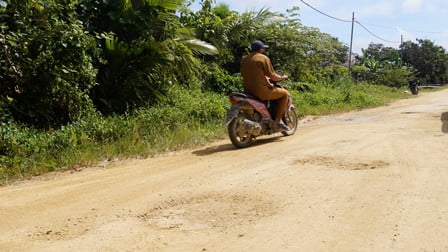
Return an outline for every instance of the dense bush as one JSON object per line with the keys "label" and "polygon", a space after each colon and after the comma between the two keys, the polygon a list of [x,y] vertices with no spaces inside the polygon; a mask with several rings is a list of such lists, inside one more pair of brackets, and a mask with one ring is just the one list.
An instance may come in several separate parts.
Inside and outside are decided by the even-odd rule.
{"label": "dense bush", "polygon": [[118,157],[140,156],[145,157],[160,151],[171,150],[207,141],[222,135],[223,129],[222,124],[228,104],[226,96],[203,92],[199,89],[190,89],[178,87],[172,87],[168,89],[169,98],[162,103],[149,109],[140,109],[131,114],[104,117],[97,113],[91,113],[70,124],[56,130],[42,131],[23,126],[13,123],[0,125],[0,184],[12,179],[45,173],[50,171],[92,164],[98,161]]}
{"label": "dense bush", "polygon": [[84,32],[83,24],[77,20],[74,10],[74,5],[69,2],[34,0],[22,0],[20,1],[6,1],[7,5],[0,17],[0,54],[2,58],[0,62],[0,96],[8,105],[16,120],[41,127],[52,127],[74,121],[93,107],[88,95],[95,82],[96,71],[92,64],[92,56],[96,48],[95,40],[89,35]]}
{"label": "dense bush", "polygon": [[365,81],[375,83],[379,85],[383,85],[391,87],[399,88],[407,85],[410,79],[413,78],[413,73],[409,69],[405,67],[387,66],[382,66],[377,69],[373,70],[363,65],[359,65],[353,67],[351,72],[352,76],[356,81],[361,82]]}
{"label": "dense bush", "polygon": [[132,1],[102,1],[80,0],[78,7],[79,18],[86,24],[86,30],[93,34],[98,34],[98,44],[101,49],[101,55],[96,66],[98,70],[97,80],[99,84],[93,90],[91,97],[97,109],[108,115],[115,113],[123,114],[142,107],[151,106],[165,96],[167,87],[171,85],[180,84],[188,86],[195,81],[200,64],[197,56],[217,53],[215,49],[197,41],[192,30],[184,29],[181,25],[176,11],[182,8],[183,0],[155,1],[136,0]]}
{"label": "dense bush", "polygon": [[203,81],[203,85],[204,89],[221,94],[228,94],[235,91],[242,91],[242,79],[240,75],[231,75],[217,65],[215,64],[210,64],[209,66],[205,66],[200,74],[204,77]]}
{"label": "dense bush", "polygon": [[7,124],[12,122],[13,120],[13,118],[10,112],[6,103],[1,100],[0,101],[0,124]]}
{"label": "dense bush", "polygon": [[385,68],[378,72],[375,82],[381,85],[385,85],[387,86],[399,88],[407,85],[409,81],[412,77],[412,73],[407,69],[403,67],[404,68]]}

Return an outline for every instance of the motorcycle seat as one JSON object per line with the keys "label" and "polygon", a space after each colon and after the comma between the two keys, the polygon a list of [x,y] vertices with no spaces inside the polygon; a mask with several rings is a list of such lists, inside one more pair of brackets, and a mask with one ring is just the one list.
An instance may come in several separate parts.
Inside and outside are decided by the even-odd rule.
{"label": "motorcycle seat", "polygon": [[248,98],[256,100],[263,102],[262,100],[255,96],[247,93],[237,92],[233,92],[228,96],[233,96],[245,98]]}

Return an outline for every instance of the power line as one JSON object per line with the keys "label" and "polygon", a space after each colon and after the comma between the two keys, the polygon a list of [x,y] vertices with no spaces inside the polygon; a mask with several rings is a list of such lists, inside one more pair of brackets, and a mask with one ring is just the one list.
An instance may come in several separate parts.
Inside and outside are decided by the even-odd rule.
{"label": "power line", "polygon": [[348,22],[350,23],[353,21],[349,20],[346,20],[334,17],[321,11],[307,3],[303,0],[300,1],[302,2],[309,7],[314,10],[330,18],[334,19],[338,21],[344,22]]}
{"label": "power line", "polygon": [[351,23],[355,22],[358,24],[365,30],[369,33],[376,38],[385,42],[394,43],[399,43],[401,42],[392,41],[385,39],[377,35],[371,31],[357,20],[355,21],[354,17],[352,20],[346,20],[339,18],[334,17],[312,6],[303,0],[299,0],[303,3],[312,9],[320,13],[321,14],[333,19],[338,20],[336,21],[347,22]]}
{"label": "power line", "polygon": [[383,41],[392,43],[396,43],[396,42],[391,41],[384,39],[372,32],[363,25],[357,20],[355,21],[354,16],[352,20],[346,20],[334,17],[321,11],[314,7],[309,4],[303,0],[300,1],[312,9],[326,16],[341,22],[349,22],[351,23],[356,22],[358,24],[365,30],[373,36]]}
{"label": "power line", "polygon": [[[335,17],[328,14],[314,7],[303,0],[299,0],[302,2],[310,8],[323,15],[338,21],[343,22],[353,22],[353,20],[347,20]],[[359,22],[359,20],[354,21],[370,34],[380,40],[391,43],[400,43],[402,42],[388,40],[381,37],[371,31],[364,25]],[[444,32],[423,31],[407,31],[410,32],[418,33],[435,34],[440,34]],[[371,24],[366,23],[366,25],[374,26],[383,28],[388,29],[397,29],[395,28]]]}
{"label": "power line", "polygon": [[373,36],[385,42],[394,43],[400,43],[402,42],[396,41],[391,41],[384,39],[372,32],[363,25],[357,20],[355,22],[358,24],[365,30]]}
{"label": "power line", "polygon": [[[428,31],[410,30],[405,30],[408,32],[416,33],[433,34],[442,34],[445,32],[435,31]],[[368,23],[364,23],[364,25],[373,26],[373,27],[377,27],[385,29],[395,30],[397,29],[396,27],[392,27],[381,25],[374,24]]]}
{"label": "power line", "polygon": [[381,25],[372,24],[368,23],[364,23],[364,25],[370,26],[377,27],[385,29],[396,30],[396,28],[392,27],[385,26]]}

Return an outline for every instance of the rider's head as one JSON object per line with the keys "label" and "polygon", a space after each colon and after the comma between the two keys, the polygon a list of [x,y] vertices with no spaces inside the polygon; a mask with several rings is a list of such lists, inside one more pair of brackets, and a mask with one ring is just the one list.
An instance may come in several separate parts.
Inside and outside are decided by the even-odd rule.
{"label": "rider's head", "polygon": [[261,50],[259,49],[265,49],[269,48],[269,46],[264,44],[264,43],[258,40],[257,40],[251,43],[251,51],[253,52],[257,52]]}

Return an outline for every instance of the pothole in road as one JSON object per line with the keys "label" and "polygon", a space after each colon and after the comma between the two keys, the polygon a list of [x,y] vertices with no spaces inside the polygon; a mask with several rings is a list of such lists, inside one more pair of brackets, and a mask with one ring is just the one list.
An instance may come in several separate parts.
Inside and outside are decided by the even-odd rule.
{"label": "pothole in road", "polygon": [[273,202],[268,200],[264,197],[255,195],[227,194],[221,193],[209,193],[203,195],[180,198],[172,198],[162,203],[145,213],[138,216],[141,219],[155,227],[161,229],[176,229],[186,231],[192,231],[204,229],[213,229],[221,231],[240,225],[245,225],[253,223],[259,219],[275,214],[275,208]]}
{"label": "pothole in road", "polygon": [[35,226],[33,230],[24,234],[31,240],[63,240],[81,236],[89,231],[91,226],[94,219],[91,217],[84,216],[86,217],[69,218],[61,225],[56,224],[52,225],[40,226]]}
{"label": "pothole in road", "polygon": [[409,115],[414,114],[419,114],[424,112],[407,111],[405,112],[401,112],[401,114],[411,114]]}
{"label": "pothole in road", "polygon": [[329,168],[347,170],[370,170],[384,168],[390,165],[388,162],[377,160],[365,162],[354,162],[336,158],[333,157],[319,156],[312,157],[296,160],[295,163],[302,166],[308,165],[323,166]]}

